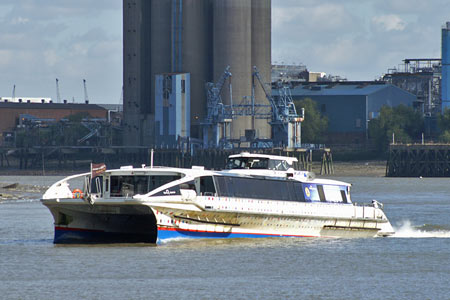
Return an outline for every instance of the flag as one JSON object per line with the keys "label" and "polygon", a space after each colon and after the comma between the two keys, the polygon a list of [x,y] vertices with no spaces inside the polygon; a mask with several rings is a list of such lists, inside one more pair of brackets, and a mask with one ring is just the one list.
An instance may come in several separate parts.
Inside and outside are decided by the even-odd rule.
{"label": "flag", "polygon": [[93,178],[101,174],[106,171],[106,165],[103,163],[96,164],[92,163],[91,164],[91,178]]}

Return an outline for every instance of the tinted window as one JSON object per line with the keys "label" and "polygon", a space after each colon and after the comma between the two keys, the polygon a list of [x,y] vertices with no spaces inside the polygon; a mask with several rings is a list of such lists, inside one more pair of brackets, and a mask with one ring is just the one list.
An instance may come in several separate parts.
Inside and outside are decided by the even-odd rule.
{"label": "tinted window", "polygon": [[200,178],[200,195],[208,195],[213,196],[217,193],[216,192],[212,176],[206,176]]}
{"label": "tinted window", "polygon": [[285,180],[275,180],[251,178],[222,176],[215,176],[214,178],[219,196],[228,197],[250,198],[257,199],[265,199],[291,201],[305,201],[303,194],[301,183]]}
{"label": "tinted window", "polygon": [[111,180],[110,193],[111,197],[121,197],[126,196],[130,197],[136,194],[145,194],[165,184],[170,182],[182,178],[178,175],[162,175],[156,176],[134,175],[127,175],[125,176],[111,176]]}

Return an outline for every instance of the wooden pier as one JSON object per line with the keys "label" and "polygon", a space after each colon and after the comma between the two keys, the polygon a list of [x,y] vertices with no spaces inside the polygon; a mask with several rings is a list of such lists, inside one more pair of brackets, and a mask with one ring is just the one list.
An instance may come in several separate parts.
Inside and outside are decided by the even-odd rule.
{"label": "wooden pier", "polygon": [[386,176],[391,177],[450,177],[450,144],[406,144],[408,145],[390,144],[389,155],[386,168]]}

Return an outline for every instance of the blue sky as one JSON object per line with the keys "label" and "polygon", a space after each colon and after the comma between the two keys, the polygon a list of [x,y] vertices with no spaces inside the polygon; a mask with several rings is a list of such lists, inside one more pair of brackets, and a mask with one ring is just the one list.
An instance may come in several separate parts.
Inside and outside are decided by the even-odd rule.
{"label": "blue sky", "polygon": [[[16,95],[26,97],[51,97],[56,99],[55,78],[59,78],[61,98],[80,102],[84,100],[82,79],[86,79],[89,97],[92,103],[119,103],[122,84],[122,0],[2,0],[0,4],[0,96],[11,96],[13,85],[16,84]],[[405,58],[440,58],[440,27],[450,19],[450,0],[432,0],[272,0],[272,62],[303,63],[309,70],[344,76],[350,80],[372,80],[379,77],[389,68],[397,66]]]}

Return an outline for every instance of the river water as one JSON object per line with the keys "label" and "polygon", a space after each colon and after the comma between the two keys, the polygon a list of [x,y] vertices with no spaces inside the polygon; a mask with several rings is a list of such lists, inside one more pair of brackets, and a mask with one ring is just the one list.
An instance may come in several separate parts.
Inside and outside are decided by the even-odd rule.
{"label": "river water", "polygon": [[[0,299],[7,299],[450,299],[450,188],[449,179],[343,177],[338,179],[353,183],[352,198],[354,202],[369,202],[373,199],[380,201],[397,232],[394,237],[384,238],[352,239],[288,238],[204,240],[175,240],[158,246],[141,244],[60,246],[53,244],[53,220],[49,212],[38,200],[39,194],[30,194],[23,199],[0,201]],[[0,177],[0,183],[16,182],[34,185],[48,185],[58,177]]]}

